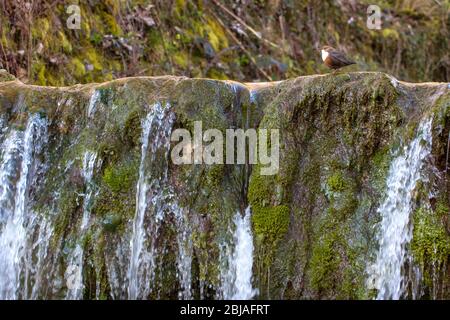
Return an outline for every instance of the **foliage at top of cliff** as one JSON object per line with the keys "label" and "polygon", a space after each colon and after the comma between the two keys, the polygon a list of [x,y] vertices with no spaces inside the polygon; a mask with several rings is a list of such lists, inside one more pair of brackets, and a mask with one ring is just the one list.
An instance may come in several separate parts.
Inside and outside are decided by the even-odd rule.
{"label": "foliage at top of cliff", "polygon": [[[403,80],[412,81],[450,81],[450,59],[448,51],[450,0],[384,0],[380,1],[356,0],[311,1],[289,0],[250,1],[242,0],[176,0],[164,1],[130,0],[123,1],[105,0],[71,1],[20,0],[16,1],[0,1],[0,65],[23,82],[44,85],[69,85],[77,83],[98,82],[126,76],[169,74],[220,79],[232,79],[240,81],[279,80],[304,75],[328,72],[320,60],[317,48],[325,44],[334,45],[352,56],[359,63],[348,70],[374,70],[387,72]],[[369,30],[366,25],[367,6],[374,3],[381,7],[383,18],[381,30]],[[68,29],[66,22],[70,15],[67,7],[78,2],[81,10],[81,29]]]}

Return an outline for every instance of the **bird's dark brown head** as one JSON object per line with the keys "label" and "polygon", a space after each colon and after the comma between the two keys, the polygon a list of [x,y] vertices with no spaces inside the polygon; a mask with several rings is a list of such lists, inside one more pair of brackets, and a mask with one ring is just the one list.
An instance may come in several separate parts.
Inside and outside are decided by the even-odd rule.
{"label": "bird's dark brown head", "polygon": [[330,46],[326,45],[327,46],[322,46],[320,50],[323,50],[328,52],[334,50],[334,48]]}

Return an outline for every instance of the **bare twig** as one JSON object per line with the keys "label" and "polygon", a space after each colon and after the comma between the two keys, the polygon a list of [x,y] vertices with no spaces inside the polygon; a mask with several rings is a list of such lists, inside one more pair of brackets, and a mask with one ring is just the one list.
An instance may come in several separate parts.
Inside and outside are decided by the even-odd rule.
{"label": "bare twig", "polygon": [[243,20],[228,9],[222,4],[216,0],[212,0],[218,7],[229,15],[231,16],[242,25],[252,33],[260,40],[266,43],[275,48],[279,48],[280,47],[276,44],[262,37],[262,35],[251,27],[246,24]]}
{"label": "bare twig", "polygon": [[230,36],[233,40],[248,57],[253,64],[254,64],[257,69],[268,81],[272,81],[272,78],[262,69],[258,66],[256,61],[252,55],[239,40],[229,29],[221,19],[211,10],[209,10],[210,12],[219,23]]}
{"label": "bare twig", "polygon": [[206,75],[209,70],[213,65],[217,63],[221,56],[222,56],[229,51],[235,50],[239,48],[239,46],[232,46],[223,49],[215,55],[213,59],[209,62],[205,69],[204,74]]}

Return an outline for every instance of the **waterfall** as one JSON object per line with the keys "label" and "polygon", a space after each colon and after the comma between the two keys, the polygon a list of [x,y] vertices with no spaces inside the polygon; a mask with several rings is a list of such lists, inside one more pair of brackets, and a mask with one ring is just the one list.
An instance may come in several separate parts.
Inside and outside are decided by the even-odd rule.
{"label": "waterfall", "polygon": [[0,221],[5,222],[8,218],[13,216],[15,188],[17,186],[13,183],[18,177],[17,167],[20,163],[20,151],[22,147],[22,141],[20,132],[12,129],[2,145],[2,160],[0,168]]}
{"label": "waterfall", "polygon": [[0,142],[2,141],[4,134],[6,130],[6,119],[5,121],[4,117],[0,117]]}
{"label": "waterfall", "polygon": [[87,112],[87,117],[90,118],[92,117],[96,110],[97,102],[99,100],[100,96],[100,91],[96,90],[94,90],[94,92],[91,96],[88,107]]}
{"label": "waterfall", "polygon": [[154,279],[158,249],[156,243],[158,232],[170,205],[167,201],[171,194],[167,191],[168,157],[170,146],[170,135],[175,116],[170,110],[168,103],[165,108],[159,103],[155,103],[142,124],[141,149],[141,156],[136,195],[136,211],[132,226],[132,234],[130,244],[130,259],[128,271],[128,299],[146,299],[151,292]]}
{"label": "waterfall", "polygon": [[411,143],[403,148],[403,153],[393,159],[388,173],[385,199],[378,209],[381,219],[378,236],[379,246],[375,263],[371,268],[373,284],[378,291],[377,299],[401,299],[405,291],[405,282],[403,269],[405,262],[408,257],[407,247],[412,237],[412,226],[410,222],[410,215],[413,208],[413,192],[418,181],[421,177],[421,171],[424,161],[431,152],[431,144],[432,140],[431,129],[432,119],[427,119],[419,124],[416,137]]}
{"label": "waterfall", "polygon": [[31,289],[31,294],[26,297],[35,300],[41,298],[41,291],[50,281],[49,279],[51,276],[46,268],[46,260],[49,254],[49,248],[50,240],[53,234],[54,228],[51,221],[48,217],[41,215],[34,215],[28,227],[29,230],[36,230],[37,237],[34,240],[33,233],[30,234],[26,263],[29,266],[33,266],[25,279],[25,283],[29,282],[32,284]]}
{"label": "waterfall", "polygon": [[65,272],[66,283],[68,288],[65,299],[82,299],[84,286],[83,283],[83,259],[84,255],[83,244],[84,237],[86,233],[90,219],[91,211],[91,199],[94,193],[92,180],[97,156],[97,154],[90,151],[86,151],[83,156],[82,177],[83,175],[86,190],[84,195],[83,206],[83,213],[79,230],[77,236],[75,248],[71,252],[68,257],[67,268]]}
{"label": "waterfall", "polygon": [[236,213],[233,220],[235,228],[233,235],[233,243],[234,247],[230,251],[228,246],[224,246],[226,247],[225,251],[228,256],[227,267],[222,272],[222,285],[220,290],[224,299],[243,300],[247,300],[251,299],[257,294],[257,290],[252,287],[253,249],[254,251],[253,240],[251,229],[251,211],[249,206],[245,211],[245,215],[243,217],[240,212]]}
{"label": "waterfall", "polygon": [[2,156],[0,168],[0,216],[1,220],[0,231],[0,299],[11,299],[26,298],[28,293],[27,279],[23,285],[25,289],[20,292],[21,284],[21,273],[25,272],[25,280],[33,265],[26,262],[27,238],[30,231],[26,226],[34,217],[32,212],[28,212],[28,195],[30,182],[35,170],[35,155],[40,152],[46,140],[47,121],[36,114],[29,115],[25,131],[21,132],[15,129],[10,130],[2,146]]}
{"label": "waterfall", "polygon": [[83,232],[87,227],[89,222],[90,216],[90,212],[91,200],[93,193],[93,186],[92,181],[95,163],[96,162],[97,154],[94,152],[88,151],[84,153],[83,162],[83,167],[82,174],[86,188],[86,191],[84,196],[83,209],[83,214],[80,228]]}
{"label": "waterfall", "polygon": [[181,289],[179,293],[179,299],[185,300],[192,299],[192,294],[191,290],[192,284],[191,270],[192,262],[192,249],[193,251],[191,236],[191,231],[186,213],[175,202],[172,211],[175,215],[175,220],[177,232],[177,243],[178,247],[177,264],[177,274]]}

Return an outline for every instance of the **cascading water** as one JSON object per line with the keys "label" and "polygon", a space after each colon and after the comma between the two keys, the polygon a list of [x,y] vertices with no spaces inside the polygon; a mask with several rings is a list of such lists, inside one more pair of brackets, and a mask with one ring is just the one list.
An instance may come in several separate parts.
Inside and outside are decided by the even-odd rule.
{"label": "cascading water", "polygon": [[161,223],[170,209],[170,190],[167,179],[168,171],[168,157],[170,146],[170,135],[175,116],[170,110],[170,105],[163,106],[157,102],[151,109],[142,125],[143,131],[142,136],[141,157],[136,196],[136,212],[132,228],[132,235],[130,243],[130,261],[128,271],[128,299],[142,299],[147,297],[151,292],[154,279],[158,249],[156,242]]}
{"label": "cascading water", "polygon": [[4,134],[6,130],[6,122],[4,118],[2,117],[0,117],[0,142],[2,141]]}
{"label": "cascading water", "polygon": [[412,209],[413,192],[418,181],[421,177],[422,167],[426,158],[430,155],[432,139],[431,130],[432,119],[427,119],[419,124],[416,137],[408,146],[403,147],[403,153],[395,158],[390,165],[387,181],[386,198],[377,211],[381,214],[380,228],[378,233],[379,249],[377,253],[375,264],[371,266],[369,283],[373,281],[373,286],[378,290],[377,299],[401,299],[405,291],[405,282],[403,268],[408,255],[407,247],[412,237],[412,226],[410,222],[410,216]]}
{"label": "cascading water", "polygon": [[92,117],[96,110],[97,103],[100,97],[100,91],[96,90],[95,90],[93,94],[91,96],[87,110],[87,117],[90,118]]}
{"label": "cascading water", "polygon": [[[28,196],[30,181],[35,171],[35,156],[42,151],[42,145],[46,142],[47,122],[37,114],[29,115],[25,131],[21,132],[15,129],[10,130],[2,146],[2,156],[0,170],[0,215],[1,219],[0,240],[0,299],[15,299],[28,297],[28,275],[32,267],[26,260],[28,229],[29,221],[33,219],[33,213],[28,211]],[[26,283],[21,284],[21,276],[23,272]]]}
{"label": "cascading water", "polygon": [[187,213],[174,202],[172,206],[172,211],[175,216],[175,220],[177,231],[177,243],[178,247],[177,264],[177,275],[180,283],[181,289],[179,293],[179,299],[187,300],[192,298],[192,294],[191,290],[192,284],[191,274],[192,258],[192,249],[193,251],[191,236],[191,230],[189,225],[189,221],[187,221]]}
{"label": "cascading water", "polygon": [[34,215],[30,221],[27,227],[28,230],[35,230],[37,235],[36,238],[33,237],[34,233],[30,232],[27,248],[26,264],[27,264],[29,270],[25,279],[25,283],[30,283],[31,291],[29,295],[24,297],[35,300],[43,297],[40,296],[42,288],[51,283],[49,279],[51,276],[47,271],[46,266],[47,260],[49,253],[50,240],[53,234],[54,227],[50,218],[42,215]]}
{"label": "cascading water", "polygon": [[94,191],[92,180],[97,156],[97,154],[90,151],[84,152],[82,174],[86,188],[86,191],[84,195],[83,208],[83,213],[79,231],[78,232],[78,238],[74,250],[69,254],[67,266],[65,273],[67,288],[68,288],[65,299],[81,299],[83,292],[83,278],[82,274],[83,270],[83,262],[84,250],[81,242],[87,230],[91,214],[91,201]]}
{"label": "cascading water", "polygon": [[94,152],[88,151],[84,153],[83,163],[83,167],[82,174],[86,187],[86,191],[84,196],[83,209],[83,214],[80,228],[83,232],[87,228],[89,221],[91,213],[90,207],[91,205],[91,199],[93,195],[94,191],[92,180],[97,157],[97,154]]}
{"label": "cascading water", "polygon": [[225,246],[225,254],[228,258],[227,267],[221,272],[222,284],[220,289],[223,299],[244,300],[248,300],[253,298],[257,294],[257,290],[252,287],[253,249],[254,251],[253,240],[251,229],[251,210],[249,206],[245,211],[245,215],[243,217],[240,212],[237,212],[234,217],[234,221],[235,229],[233,235],[233,243],[234,247],[231,253],[228,246]]}
{"label": "cascading water", "polygon": [[16,180],[18,175],[17,166],[20,161],[20,152],[22,145],[21,133],[15,130],[11,130],[2,145],[2,160],[0,170],[0,218],[3,223],[14,214],[14,198],[16,185],[14,184],[14,180]]}

